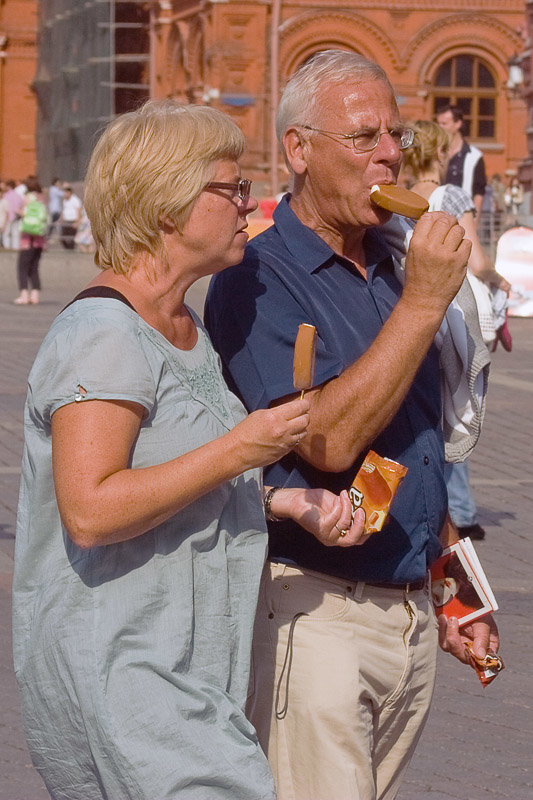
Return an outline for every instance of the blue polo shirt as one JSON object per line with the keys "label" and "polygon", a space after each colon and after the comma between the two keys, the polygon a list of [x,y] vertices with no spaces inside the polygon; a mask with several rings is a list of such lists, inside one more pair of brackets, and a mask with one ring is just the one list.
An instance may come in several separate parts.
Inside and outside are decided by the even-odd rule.
{"label": "blue polo shirt", "polygon": [[[338,376],[371,346],[402,292],[394,273],[393,263],[378,229],[368,229],[364,241],[367,260],[367,281],[348,260],[336,254],[317,234],[301,223],[289,206],[290,197],[286,195],[274,212],[274,225],[250,242],[242,263],[213,277],[206,300],[205,321],[216,349],[220,352],[227,381],[249,410],[268,407],[276,398],[293,394],[293,365],[294,343],[300,322],[315,324],[318,335],[315,386]],[[441,427],[441,407],[438,353],[432,346],[418,372],[410,390],[393,420],[372,443],[373,450],[408,467],[408,472],[393,501],[389,517],[381,533],[374,534],[364,546],[350,548],[326,547],[292,521],[269,524],[270,557],[350,580],[403,583],[421,578],[440,551],[438,536],[445,519],[447,496],[443,477],[444,451]],[[343,474],[319,471],[293,452],[265,470],[265,483],[289,487],[326,487],[337,493],[350,485],[365,453]]]}

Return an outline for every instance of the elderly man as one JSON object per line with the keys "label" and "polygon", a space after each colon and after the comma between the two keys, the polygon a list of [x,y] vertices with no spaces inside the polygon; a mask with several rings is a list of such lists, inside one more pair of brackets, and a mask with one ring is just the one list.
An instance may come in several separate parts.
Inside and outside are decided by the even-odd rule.
{"label": "elderly man", "polygon": [[[403,291],[394,276],[392,261],[378,228],[391,217],[369,199],[373,184],[395,184],[405,148],[412,142],[412,132],[401,123],[392,88],[382,68],[356,54],[327,50],[306,63],[287,84],[278,109],[277,129],[292,176],[292,194],[285,195],[274,213],[274,225],[248,245],[243,263],[215,277],[206,303],[206,323],[225,366],[227,378],[249,409],[273,405],[292,393],[293,344],[300,322],[315,324],[318,334],[315,386],[308,393],[311,419],[307,435],[297,450],[268,470],[268,483],[280,486],[327,486],[335,490],[349,486],[370,445],[381,455],[399,461],[410,469],[395,499],[385,529],[352,548],[324,547],[293,524],[271,520],[269,561],[265,569],[257,614],[249,711],[274,772],[279,800],[370,800],[394,798],[427,716],[435,677],[437,627],[426,584],[427,571],[449,530],[444,479],[438,358],[432,343],[447,307],[464,279],[470,246],[456,220],[443,213],[425,214],[416,226],[406,263],[407,275]],[[493,622],[481,622],[459,632],[456,620],[440,630],[441,646],[466,662],[464,640],[473,640],[478,654],[498,644]]]}

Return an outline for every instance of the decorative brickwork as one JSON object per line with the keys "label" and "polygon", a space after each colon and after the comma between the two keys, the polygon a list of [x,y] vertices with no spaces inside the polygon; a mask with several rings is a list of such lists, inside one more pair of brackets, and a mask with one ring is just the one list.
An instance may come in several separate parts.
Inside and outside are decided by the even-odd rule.
{"label": "decorative brickwork", "polygon": [[[417,0],[407,3],[403,0],[352,0],[339,7],[337,0],[273,0],[268,4],[228,0],[211,1],[202,6],[182,0],[169,0],[160,15],[193,26],[203,21],[204,64],[204,85],[201,93],[186,69],[173,59],[174,73],[158,76],[157,93],[188,97],[211,103],[230,114],[243,129],[250,142],[244,164],[247,171],[267,193],[283,182],[285,175],[280,156],[277,174],[273,171],[271,113],[271,86],[273,75],[270,63],[271,52],[277,55],[278,67],[275,76],[280,90],[296,68],[318,50],[329,48],[351,49],[376,60],[387,72],[396,90],[404,117],[428,117],[432,116],[435,74],[443,63],[455,56],[466,55],[482,63],[493,83],[493,137],[474,140],[484,151],[489,174],[515,168],[526,155],[526,104],[506,89],[509,59],[524,48],[525,13],[523,0],[441,0]],[[277,38],[271,28],[271,22],[279,13]]]}
{"label": "decorative brickwork", "polygon": [[[337,0],[147,0],[138,3],[139,19],[147,18],[145,64],[133,81],[133,64],[122,82],[115,79],[115,114],[126,109],[132,91],[128,86],[148,86],[152,97],[174,96],[189,102],[209,103],[230,114],[242,128],[249,143],[243,166],[256,182],[259,193],[268,194],[284,182],[286,175],[280,155],[276,171],[275,144],[272,133],[272,111],[285,81],[299,65],[317,51],[330,47],[354,50],[374,59],[385,68],[396,90],[401,111],[406,118],[432,116],[436,96],[446,96],[433,85],[444,64],[465,56],[483,65],[492,82],[490,136],[472,139],[484,152],[489,174],[517,168],[527,155],[526,136],[527,113],[524,95],[507,88],[509,59],[525,50],[526,6],[531,14],[529,0],[366,0],[345,0],[340,8]],[[38,6],[43,27],[45,14],[52,20],[56,6],[48,0],[3,0],[0,4],[0,30],[7,33],[7,44],[0,52],[2,131],[0,138],[0,176],[5,176],[7,166],[19,178],[36,167],[33,146],[36,102],[29,87],[33,79],[41,109],[46,110],[47,95],[58,82],[44,63],[36,64],[35,44]],[[76,42],[82,3],[64,0],[60,41],[50,52],[56,62],[64,50],[66,61],[60,77],[67,87],[69,107],[65,112],[57,110],[57,98],[53,100],[54,116],[69,117],[52,136],[44,127],[38,134],[39,163],[45,162],[44,173],[64,172],[69,164],[69,179],[81,179],[86,158],[76,154],[78,136],[87,138],[94,122],[85,120],[81,94],[78,102],[77,79],[68,69],[86,70],[86,64],[93,65],[89,51],[94,31],[83,41],[83,60],[77,64],[68,42]],[[91,82],[95,99],[86,106],[94,109],[108,79]],[[87,19],[92,7],[121,8],[131,4],[85,2]],[[49,124],[47,113],[40,114],[41,126]],[[68,36],[68,16],[72,35]]]}
{"label": "decorative brickwork", "polygon": [[526,0],[526,26],[527,34],[526,47],[520,59],[520,66],[523,72],[524,82],[519,93],[527,106],[527,155],[519,169],[519,177],[525,189],[529,194],[530,200],[528,212],[533,214],[533,51],[531,45],[533,41],[533,0]]}
{"label": "decorative brickwork", "polygon": [[37,0],[4,0],[0,5],[0,178],[19,180],[36,171],[35,137],[36,102],[31,86],[35,74],[37,23]]}

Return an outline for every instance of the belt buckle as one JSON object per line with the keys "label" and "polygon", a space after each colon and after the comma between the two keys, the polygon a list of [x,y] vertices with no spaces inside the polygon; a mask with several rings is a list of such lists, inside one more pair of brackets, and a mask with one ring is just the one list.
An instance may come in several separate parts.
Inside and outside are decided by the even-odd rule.
{"label": "belt buckle", "polygon": [[427,587],[428,583],[428,579],[429,573],[426,573],[425,578],[417,581],[410,582],[405,585],[405,589],[406,593],[413,591],[422,591]]}

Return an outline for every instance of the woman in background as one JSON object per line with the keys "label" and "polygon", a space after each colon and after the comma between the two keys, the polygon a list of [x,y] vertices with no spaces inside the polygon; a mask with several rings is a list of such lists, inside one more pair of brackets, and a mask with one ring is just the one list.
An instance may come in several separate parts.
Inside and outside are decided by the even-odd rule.
{"label": "woman in background", "polygon": [[[511,285],[497,273],[483,249],[477,233],[474,216],[475,208],[472,199],[462,188],[451,184],[442,184],[446,172],[449,144],[448,134],[435,122],[418,120],[410,125],[416,133],[412,147],[405,151],[403,168],[412,178],[410,188],[429,201],[429,211],[443,210],[456,217],[465,231],[465,236],[473,243],[467,270],[485,284],[508,294]],[[449,500],[449,513],[461,536],[479,540],[484,538],[485,532],[477,520],[477,509],[470,486],[468,462],[448,463],[444,468]],[[494,322],[490,303],[487,302],[487,314],[478,306],[481,330],[487,343],[494,339]]]}
{"label": "woman in background", "polygon": [[415,132],[415,138],[412,146],[404,152],[403,170],[411,177],[410,188],[430,202],[429,211],[443,210],[455,216],[460,224],[465,230],[466,237],[472,242],[472,249],[468,267],[469,271],[479,279],[490,285],[509,291],[510,286],[504,278],[497,273],[483,249],[476,231],[474,218],[475,210],[474,204],[468,193],[461,188],[450,184],[443,184],[448,159],[449,141],[448,135],[439,125],[430,121],[419,120],[409,124]]}
{"label": "woman in background", "polygon": [[[24,197],[24,203],[20,225],[20,235],[17,268],[19,295],[13,302],[18,305],[38,304],[41,287],[39,269],[42,253],[46,245],[46,234],[48,223],[46,208],[43,201],[42,189],[39,180],[34,176],[29,176],[25,182],[27,191]],[[28,209],[35,210],[30,221],[28,221]]]}
{"label": "woman in background", "polygon": [[507,225],[516,225],[518,222],[519,213],[524,199],[522,186],[518,178],[516,176],[511,178],[508,186],[505,191],[504,197],[504,201],[507,213]]}

